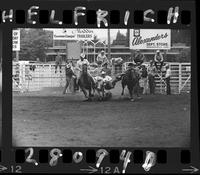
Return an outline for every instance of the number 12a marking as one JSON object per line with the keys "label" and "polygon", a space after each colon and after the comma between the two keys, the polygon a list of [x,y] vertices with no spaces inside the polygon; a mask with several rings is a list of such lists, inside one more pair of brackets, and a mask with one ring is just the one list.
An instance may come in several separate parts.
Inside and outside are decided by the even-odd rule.
{"label": "number 12a marking", "polygon": [[118,167],[110,168],[112,167],[100,167],[100,173],[103,174],[111,174],[118,173],[119,175],[120,172]]}

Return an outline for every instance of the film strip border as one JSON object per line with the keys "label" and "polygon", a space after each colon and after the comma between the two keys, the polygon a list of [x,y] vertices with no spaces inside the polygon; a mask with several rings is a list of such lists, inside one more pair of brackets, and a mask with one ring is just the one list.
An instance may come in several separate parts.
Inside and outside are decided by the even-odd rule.
{"label": "film strip border", "polygon": [[[82,157],[83,153],[79,151],[75,152],[73,150],[69,149],[58,149],[60,148],[47,149],[43,148],[45,149],[41,149],[36,153],[39,157],[38,158],[39,163],[48,163],[50,157],[53,157],[53,155],[57,155],[61,157],[62,157],[62,162],[65,163],[72,163],[73,160],[75,163],[79,162],[81,158],[76,159],[78,158],[76,157]],[[97,150],[97,151],[93,149],[89,149],[85,152],[84,153],[86,157],[86,163],[95,163],[100,155],[102,154],[109,155],[110,160],[111,161],[109,162],[114,164],[119,163],[120,159],[120,151],[117,149],[111,149],[109,152],[102,148],[102,149]],[[34,148],[28,148],[26,149],[16,149],[15,152],[15,162],[18,163],[31,162],[27,159],[34,156]],[[189,164],[191,161],[191,157],[190,150],[181,149],[179,155],[180,153],[180,162],[183,164]],[[166,164],[167,162],[167,151],[164,149],[160,150],[156,150],[156,157],[157,163]],[[143,163],[144,155],[144,151],[139,149],[133,151],[134,157],[134,163]],[[79,161],[76,160],[80,159],[79,160]],[[50,164],[51,166],[51,161]]]}
{"label": "film strip border", "polygon": [[[176,161],[177,165],[187,166],[191,168],[180,169],[181,171],[190,172],[195,172],[199,171],[196,167],[190,166],[192,162],[191,159],[191,154],[190,150],[186,149],[176,149],[176,153],[174,150],[157,149],[153,148],[151,152],[150,149],[140,149],[126,148],[122,149],[114,148],[87,148],[89,149],[77,148],[72,149],[68,148],[17,148],[13,150],[13,163],[17,165],[15,168],[17,169],[15,171],[13,167],[12,170],[16,172],[19,170],[16,167],[19,167],[25,165],[27,171],[30,171],[31,168],[37,169],[36,167],[44,166],[45,168],[42,172],[49,172],[59,170],[55,167],[62,167],[63,165],[68,167],[74,165],[76,170],[85,171],[85,173],[94,173],[99,171],[101,173],[105,173],[109,168],[106,170],[105,165],[109,165],[109,167],[117,167],[117,169],[111,171],[119,171],[119,173],[125,173],[129,173],[130,167],[134,168],[136,167],[145,172],[149,172],[154,171],[157,167],[162,166],[169,166],[171,161]],[[9,168],[0,165],[0,171],[4,171]],[[81,168],[83,164],[86,164],[86,168]],[[41,168],[36,171],[40,172]],[[74,169],[71,170],[74,171]]]}
{"label": "film strip border", "polygon": [[[171,24],[175,23],[185,25],[189,25],[191,21],[191,11],[187,10],[180,10],[178,6],[174,7],[171,7],[167,10],[159,10],[155,12],[151,9],[143,10],[135,10],[132,14],[132,12],[128,10],[124,11],[116,10],[110,10],[110,11],[98,9],[99,10],[87,10],[86,7],[82,6],[75,7],[74,10],[63,10],[61,14],[59,11],[60,16],[59,16],[61,20],[55,19],[56,10],[40,10],[38,6],[32,6],[26,11],[21,9],[13,10],[15,9],[5,10],[0,10],[0,24],[4,24],[13,23],[22,25],[27,23],[30,24],[39,24],[43,25],[54,24],[60,25],[69,24],[67,25],[75,24],[77,27],[80,16],[86,16],[86,21],[85,25],[98,25],[95,27],[108,27],[108,24],[115,25],[124,24],[125,27],[130,20],[129,19],[133,17],[131,20],[131,25],[135,24],[139,25],[150,22],[151,23],[164,25],[167,24]],[[104,25],[101,24],[103,21]],[[123,24],[122,22],[123,19]]]}

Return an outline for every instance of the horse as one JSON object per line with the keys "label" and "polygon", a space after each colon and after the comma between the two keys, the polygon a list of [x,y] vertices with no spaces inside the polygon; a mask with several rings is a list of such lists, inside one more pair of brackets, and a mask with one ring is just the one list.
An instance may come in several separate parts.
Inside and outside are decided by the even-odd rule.
{"label": "horse", "polygon": [[[94,94],[91,93],[93,89],[93,93],[95,92],[95,83],[93,79],[88,73],[87,65],[84,64],[82,67],[82,73],[78,81],[78,85],[83,92],[85,96],[88,99],[85,101],[89,101],[92,99],[90,98],[94,96]],[[87,91],[88,89],[89,96],[87,95]]]}
{"label": "horse", "polygon": [[137,95],[138,98],[139,96],[139,73],[137,73],[135,69],[130,69],[128,70],[123,74],[121,78],[122,90],[121,94],[123,97],[124,93],[124,89],[127,85],[127,89],[128,88],[131,101],[134,101],[133,95],[133,91],[135,91]]}

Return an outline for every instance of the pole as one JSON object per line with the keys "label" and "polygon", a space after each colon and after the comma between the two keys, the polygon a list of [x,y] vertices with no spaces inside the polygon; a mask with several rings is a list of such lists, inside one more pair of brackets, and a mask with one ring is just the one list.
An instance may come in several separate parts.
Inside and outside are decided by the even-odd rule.
{"label": "pole", "polygon": [[16,51],[16,61],[19,61],[19,51]]}
{"label": "pole", "polygon": [[181,76],[182,68],[181,70],[182,67],[180,62],[179,65],[179,87],[178,92],[180,95],[182,83],[182,74]]}
{"label": "pole", "polygon": [[110,62],[111,58],[111,54],[110,41],[110,28],[108,28],[108,59]]}

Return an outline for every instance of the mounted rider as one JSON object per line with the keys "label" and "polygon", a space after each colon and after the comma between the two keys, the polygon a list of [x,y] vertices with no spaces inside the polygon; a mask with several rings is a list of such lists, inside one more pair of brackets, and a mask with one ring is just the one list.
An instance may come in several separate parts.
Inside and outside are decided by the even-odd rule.
{"label": "mounted rider", "polygon": [[82,74],[83,65],[87,65],[89,68],[90,63],[89,62],[86,58],[84,53],[81,53],[80,58],[77,62],[76,68],[77,72],[77,77],[76,84],[78,84],[78,80],[79,80]]}
{"label": "mounted rider", "polygon": [[107,58],[104,50],[101,50],[101,51],[98,55],[96,59],[97,64],[101,66],[105,63],[107,62],[108,64],[108,59]]}

